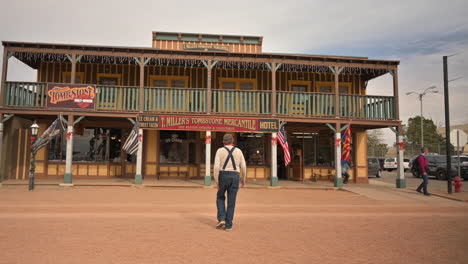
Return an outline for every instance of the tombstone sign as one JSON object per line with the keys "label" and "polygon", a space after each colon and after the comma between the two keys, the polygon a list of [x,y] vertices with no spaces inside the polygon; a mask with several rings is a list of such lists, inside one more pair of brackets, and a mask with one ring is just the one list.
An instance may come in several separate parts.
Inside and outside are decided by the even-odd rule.
{"label": "tombstone sign", "polygon": [[96,85],[65,84],[48,84],[47,89],[47,107],[49,108],[78,109],[94,109],[96,96]]}

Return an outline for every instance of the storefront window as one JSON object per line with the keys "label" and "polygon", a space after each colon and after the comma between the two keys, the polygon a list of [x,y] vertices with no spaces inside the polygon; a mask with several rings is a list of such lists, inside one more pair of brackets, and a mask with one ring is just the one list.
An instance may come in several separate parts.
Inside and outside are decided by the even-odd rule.
{"label": "storefront window", "polygon": [[195,142],[194,133],[189,132],[185,131],[161,131],[160,136],[161,139],[160,144],[161,144],[160,151],[160,163],[180,163],[184,164],[189,163],[193,163],[195,160]]}
{"label": "storefront window", "polygon": [[[100,162],[107,161],[120,162],[121,142],[121,129],[99,128],[80,128],[75,130],[75,133],[73,137],[73,161],[83,161]],[[65,136],[64,134],[52,140],[49,145],[49,161],[64,161],[66,157],[66,143]]]}
{"label": "storefront window", "polygon": [[265,165],[265,138],[263,133],[239,133],[237,137],[237,145],[243,152],[247,165]]}

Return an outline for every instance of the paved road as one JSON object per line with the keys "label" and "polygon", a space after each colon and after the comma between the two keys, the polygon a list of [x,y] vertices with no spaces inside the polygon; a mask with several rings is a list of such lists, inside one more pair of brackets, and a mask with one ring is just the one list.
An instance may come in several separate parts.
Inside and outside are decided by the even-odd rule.
{"label": "paved road", "polygon": [[[23,186],[2,186],[0,190],[0,246],[3,250],[0,263],[468,263],[466,248],[468,241],[468,204],[435,197],[428,197],[405,194],[394,188],[365,186],[360,195],[345,191],[299,189],[243,189],[239,191],[238,204],[233,232],[227,232],[215,229],[215,189],[191,188],[79,187],[67,188],[40,186],[33,192],[27,192]],[[382,196],[382,192],[375,192],[378,187],[388,194]],[[357,184],[353,188],[363,188]]]}

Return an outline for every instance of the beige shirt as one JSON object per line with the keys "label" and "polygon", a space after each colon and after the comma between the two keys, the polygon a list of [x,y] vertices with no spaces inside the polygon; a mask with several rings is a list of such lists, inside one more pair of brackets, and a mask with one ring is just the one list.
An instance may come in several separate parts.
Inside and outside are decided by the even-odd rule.
{"label": "beige shirt", "polygon": [[[232,154],[236,165],[236,170],[234,170],[233,165],[231,159],[227,165],[225,171],[238,171],[245,181],[247,175],[247,171],[246,164],[242,151],[236,147]],[[225,161],[228,157],[228,151],[223,147],[218,149],[215,156],[214,165],[214,178],[215,182],[218,182],[219,174],[220,170],[223,168]],[[230,150],[234,147],[231,145],[225,146]]]}

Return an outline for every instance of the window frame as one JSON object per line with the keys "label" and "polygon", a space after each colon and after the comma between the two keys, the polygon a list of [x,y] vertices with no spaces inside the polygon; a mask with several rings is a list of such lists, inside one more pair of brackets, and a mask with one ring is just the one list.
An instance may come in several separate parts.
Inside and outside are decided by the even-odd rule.
{"label": "window frame", "polygon": [[[85,75],[84,72],[76,72],[75,80],[75,84],[82,84],[84,83],[84,79]],[[62,83],[69,83],[71,82],[67,82],[67,77],[70,77],[70,81],[71,79],[71,72],[62,72]],[[80,81],[78,82],[76,81],[76,77],[80,77]]]}
{"label": "window frame", "polygon": [[[322,82],[315,82],[314,89],[315,87],[314,91],[318,93],[324,93],[331,94],[327,92],[321,92],[320,89],[321,86],[331,86],[331,93],[335,93],[335,82],[326,82],[320,81]],[[352,83],[350,82],[339,82],[339,87],[343,87],[343,86],[347,88],[347,93],[345,94],[351,94],[352,87]],[[342,94],[341,92],[340,94]]]}
{"label": "window frame", "polygon": [[99,83],[102,78],[117,78],[117,82],[116,86],[121,86],[122,74],[114,73],[97,73],[96,75],[97,85],[103,85]]}
{"label": "window frame", "polygon": [[[233,78],[219,77],[218,80],[219,84],[218,88],[222,90],[224,90],[223,85],[222,87],[223,82],[234,82],[235,84],[235,89],[233,90],[246,91],[253,91],[257,90],[257,79],[255,78]],[[240,83],[243,82],[252,83],[253,85],[253,89],[251,90],[241,90],[240,87]],[[225,89],[228,90],[232,90],[230,89]]]}
{"label": "window frame", "polygon": [[150,84],[149,82],[149,87],[153,87],[157,88],[157,87],[153,85],[153,82],[157,80],[163,80],[167,81],[168,85],[167,87],[159,87],[162,88],[174,88],[176,87],[172,87],[172,81],[175,80],[179,80],[177,81],[183,80],[185,84],[184,87],[185,88],[189,88],[190,78],[190,76],[182,76],[164,75],[151,75],[149,76]]}
{"label": "window frame", "polygon": [[295,85],[307,85],[307,88],[305,92],[310,92],[311,90],[312,83],[311,81],[299,80],[288,80],[288,91],[292,91],[292,86]]}

